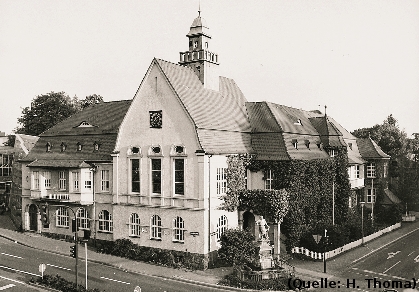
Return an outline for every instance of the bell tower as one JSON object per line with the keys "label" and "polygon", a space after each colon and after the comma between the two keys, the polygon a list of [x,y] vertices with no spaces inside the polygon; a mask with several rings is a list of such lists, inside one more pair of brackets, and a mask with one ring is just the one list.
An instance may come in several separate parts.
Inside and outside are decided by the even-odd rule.
{"label": "bell tower", "polygon": [[198,17],[194,19],[194,20],[187,35],[189,42],[189,50],[185,52],[180,52],[180,60],[179,64],[190,67],[195,73],[203,84],[205,88],[216,90],[219,91],[218,59],[218,55],[210,50],[211,36],[209,33],[209,29],[204,19],[200,15],[201,11],[198,11]]}

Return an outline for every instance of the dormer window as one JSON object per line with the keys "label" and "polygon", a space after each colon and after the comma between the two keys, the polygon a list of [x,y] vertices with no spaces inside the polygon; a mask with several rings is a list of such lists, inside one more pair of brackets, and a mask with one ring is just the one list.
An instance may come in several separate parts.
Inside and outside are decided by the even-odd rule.
{"label": "dormer window", "polygon": [[348,143],[348,147],[352,150],[352,143]]}
{"label": "dormer window", "polygon": [[321,150],[321,143],[320,142],[316,143],[316,144],[319,150],[320,148]]}
{"label": "dormer window", "polygon": [[329,149],[329,156],[331,157],[335,157],[336,156],[336,152],[335,149]]}
{"label": "dormer window", "polygon": [[47,142],[46,145],[46,152],[50,152],[52,147],[52,144],[49,142]]}
{"label": "dormer window", "polygon": [[309,140],[305,140],[305,144],[308,149],[310,148],[310,141]]}
{"label": "dormer window", "polygon": [[63,141],[60,146],[61,148],[61,152],[64,152],[66,150],[67,146]]}
{"label": "dormer window", "polygon": [[76,127],[80,128],[93,127],[95,127],[86,121],[83,121],[77,126]]}
{"label": "dormer window", "polygon": [[83,146],[79,141],[77,144],[77,151],[82,151]]}
{"label": "dormer window", "polygon": [[301,119],[298,119],[295,123],[294,121],[294,125],[298,125],[302,126],[302,124]]}
{"label": "dormer window", "polygon": [[292,142],[293,147],[296,149],[298,149],[298,143],[297,139],[293,139]]}
{"label": "dormer window", "polygon": [[94,147],[94,151],[99,151],[100,145],[96,142],[95,141],[93,145]]}
{"label": "dormer window", "polygon": [[195,50],[198,46],[198,41],[195,41],[193,46]]}

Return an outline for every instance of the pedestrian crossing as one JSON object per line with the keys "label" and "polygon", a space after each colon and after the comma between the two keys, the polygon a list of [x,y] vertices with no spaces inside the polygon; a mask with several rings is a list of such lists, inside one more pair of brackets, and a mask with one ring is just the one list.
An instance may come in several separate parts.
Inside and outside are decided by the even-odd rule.
{"label": "pedestrian crossing", "polygon": [[9,288],[11,288],[17,285],[12,284],[7,284],[9,285],[1,286],[0,287],[0,291],[5,290]]}

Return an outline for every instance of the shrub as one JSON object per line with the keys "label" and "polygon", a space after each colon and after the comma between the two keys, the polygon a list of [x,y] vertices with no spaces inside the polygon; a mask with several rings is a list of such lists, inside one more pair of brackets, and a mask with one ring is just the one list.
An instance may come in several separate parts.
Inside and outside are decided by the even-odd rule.
{"label": "shrub", "polygon": [[71,282],[65,279],[57,274],[57,275],[54,276],[50,275],[44,275],[44,277],[39,277],[35,279],[31,278],[29,282],[34,283],[41,285],[61,291],[68,292],[100,292],[100,290],[96,289],[85,289],[85,287],[81,285],[76,286],[76,283]]}
{"label": "shrub", "polygon": [[244,289],[265,290],[285,291],[289,289],[288,286],[288,279],[284,278],[276,279],[268,279],[260,281],[254,281],[246,279],[242,281],[233,273],[225,276],[218,284],[221,285],[240,288]]}

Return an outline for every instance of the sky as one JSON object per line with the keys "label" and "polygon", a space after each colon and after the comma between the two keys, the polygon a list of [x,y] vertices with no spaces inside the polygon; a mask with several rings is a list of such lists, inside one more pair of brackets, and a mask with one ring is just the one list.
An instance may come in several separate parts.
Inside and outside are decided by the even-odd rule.
{"label": "sky", "polygon": [[18,126],[17,119],[36,96],[52,92],[63,91],[71,97],[76,96],[80,99],[92,94],[99,94],[107,101],[132,99],[154,57],[177,63],[179,59],[179,52],[188,51],[188,40],[186,36],[193,21],[198,15],[199,7],[212,35],[211,48],[219,57],[221,75],[235,80],[248,101],[267,101],[306,110],[327,109],[327,113],[349,131],[381,124],[391,113],[398,121],[399,128],[408,134],[419,133],[419,0],[353,0],[349,1],[329,0],[265,0],[261,1],[239,0],[113,0],[49,0],[0,0],[0,130],[9,134]]}

